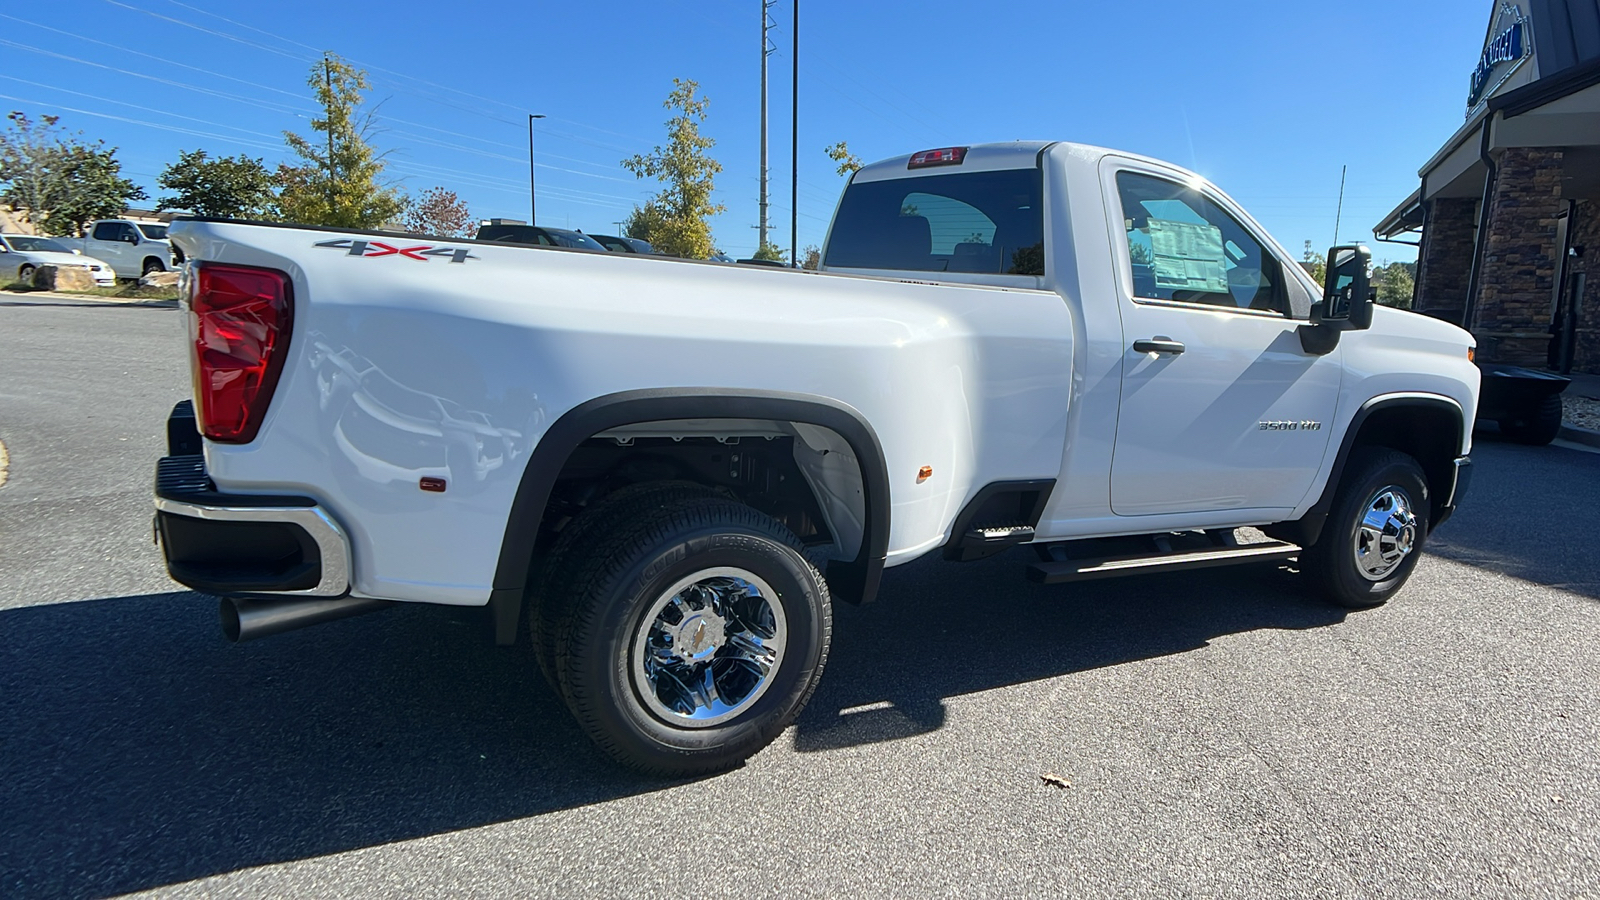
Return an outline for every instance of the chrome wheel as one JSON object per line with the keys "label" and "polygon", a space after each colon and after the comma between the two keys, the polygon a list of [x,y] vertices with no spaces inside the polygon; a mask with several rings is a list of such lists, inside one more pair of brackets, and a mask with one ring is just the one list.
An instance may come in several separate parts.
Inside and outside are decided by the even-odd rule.
{"label": "chrome wheel", "polygon": [[670,725],[698,729],[724,722],[748,710],[767,691],[782,660],[787,636],[787,625],[782,606],[774,590],[761,577],[741,568],[724,567],[701,570],[675,583],[650,604],[630,646],[633,688],[649,712]]}
{"label": "chrome wheel", "polygon": [[1354,551],[1357,570],[1369,581],[1381,581],[1393,573],[1414,549],[1417,535],[1417,521],[1409,496],[1398,486],[1390,485],[1379,490],[1362,508],[1362,518],[1354,537]]}

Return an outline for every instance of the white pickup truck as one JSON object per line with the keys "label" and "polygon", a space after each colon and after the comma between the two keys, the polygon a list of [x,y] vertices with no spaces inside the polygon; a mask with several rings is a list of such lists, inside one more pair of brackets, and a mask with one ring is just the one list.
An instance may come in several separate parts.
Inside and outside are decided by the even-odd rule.
{"label": "white pickup truck", "polygon": [[192,219],[171,229],[188,260],[184,293],[196,396],[175,408],[156,483],[157,529],[174,579],[222,598],[223,630],[236,641],[406,602],[490,607],[501,643],[512,643],[526,621],[535,659],[590,736],[617,760],[655,774],[707,772],[738,764],[789,726],[814,689],[829,651],[832,601],[869,602],[885,570],[931,553],[966,561],[1029,543],[1027,575],[1046,583],[1296,557],[1308,588],[1351,608],[1382,604],[1408,579],[1428,534],[1451,514],[1465,489],[1479,378],[1468,333],[1435,319],[1371,305],[1363,249],[1336,247],[1322,288],[1245,211],[1200,176],[1152,159],[1068,143],[1016,143],[929,150],[861,168],[843,193],[817,273],[564,249]]}
{"label": "white pickup truck", "polygon": [[176,252],[168,236],[168,225],[123,219],[106,219],[92,222],[85,238],[60,237],[53,240],[111,265],[117,278],[136,279],[154,272],[166,271],[183,262],[182,252]]}

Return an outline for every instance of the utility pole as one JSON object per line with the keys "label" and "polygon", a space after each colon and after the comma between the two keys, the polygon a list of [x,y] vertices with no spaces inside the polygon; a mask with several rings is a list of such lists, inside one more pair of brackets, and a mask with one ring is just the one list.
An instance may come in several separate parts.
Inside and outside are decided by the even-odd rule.
{"label": "utility pole", "polygon": [[530,212],[529,225],[537,225],[536,212],[536,198],[534,164],[534,120],[545,118],[543,114],[529,114],[528,121],[530,190]]}
{"label": "utility pole", "polygon": [[617,225],[617,237],[625,237],[624,228],[626,221],[615,221],[611,224]]}
{"label": "utility pole", "polygon": [[799,0],[793,0],[792,53],[793,70],[792,79],[792,143],[791,147],[792,163],[791,194],[791,268],[798,268],[797,224],[798,220],[798,50]]}
{"label": "utility pole", "polygon": [[776,49],[769,39],[768,32],[773,23],[769,12],[776,4],[777,0],[761,0],[761,39],[762,43],[761,58],[760,139],[760,159],[759,240],[758,249],[768,246],[769,212],[769,202],[768,101],[769,97],[768,58]]}
{"label": "utility pole", "polygon": [[331,218],[335,212],[335,188],[336,172],[334,156],[334,142],[333,103],[331,81],[331,62],[326,52],[324,58],[325,84],[329,100],[326,111],[328,139],[327,159],[328,179],[328,211]]}

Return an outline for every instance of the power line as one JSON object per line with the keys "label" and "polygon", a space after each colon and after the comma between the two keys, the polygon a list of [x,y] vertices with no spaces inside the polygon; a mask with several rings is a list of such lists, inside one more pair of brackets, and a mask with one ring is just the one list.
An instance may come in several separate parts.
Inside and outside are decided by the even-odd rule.
{"label": "power line", "polygon": [[0,39],[0,45],[7,46],[55,58],[78,63],[199,93],[224,99],[229,99],[255,106],[275,112],[285,113],[301,118],[306,116],[282,104],[243,96],[182,83],[73,56],[54,52],[4,39]]}
{"label": "power line", "polygon": [[146,112],[228,129],[250,135],[272,139],[278,139],[280,135],[254,131],[204,119],[193,117],[91,94],[31,81],[8,75],[0,75],[0,78],[50,90],[135,109]]}
{"label": "power line", "polygon": [[103,41],[35,22],[0,13],[1,18],[38,28],[156,61],[165,64],[176,66],[210,76],[237,82],[264,90],[293,97],[304,103],[304,96],[282,89],[265,85],[217,72]]}

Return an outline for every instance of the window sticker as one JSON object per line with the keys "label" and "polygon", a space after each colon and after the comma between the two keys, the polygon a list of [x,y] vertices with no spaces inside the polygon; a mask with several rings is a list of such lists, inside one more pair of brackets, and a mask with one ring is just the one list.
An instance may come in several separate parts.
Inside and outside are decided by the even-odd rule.
{"label": "window sticker", "polygon": [[1151,218],[1148,222],[1153,257],[1152,268],[1157,286],[1164,289],[1228,294],[1227,263],[1221,230],[1218,226]]}

